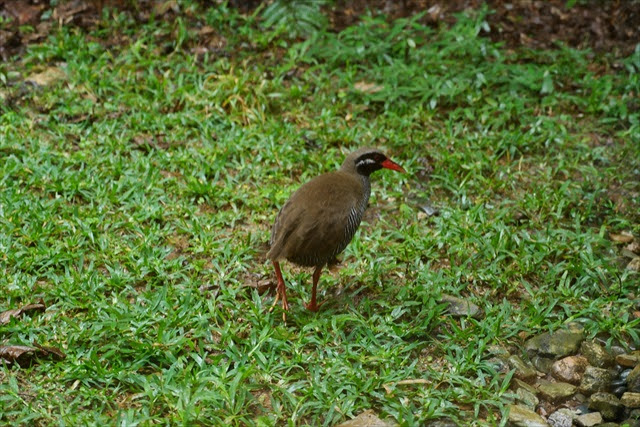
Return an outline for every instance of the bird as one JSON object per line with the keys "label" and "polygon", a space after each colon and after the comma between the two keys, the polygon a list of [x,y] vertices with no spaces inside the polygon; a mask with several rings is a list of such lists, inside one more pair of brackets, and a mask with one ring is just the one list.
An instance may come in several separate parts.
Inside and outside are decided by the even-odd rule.
{"label": "bird", "polygon": [[384,168],[404,173],[404,169],[385,155],[382,151],[374,148],[361,148],[348,154],[338,170],[320,175],[310,180],[297,189],[279,211],[271,231],[270,248],[265,257],[273,263],[277,281],[276,296],[271,309],[282,299],[283,318],[286,322],[286,313],[289,309],[280,262],[286,260],[304,267],[315,267],[312,279],[311,301],[304,306],[315,313],[319,307],[316,300],[317,285],[323,268],[347,247],[354,236],[366,209],[371,192],[370,175],[374,172]]}

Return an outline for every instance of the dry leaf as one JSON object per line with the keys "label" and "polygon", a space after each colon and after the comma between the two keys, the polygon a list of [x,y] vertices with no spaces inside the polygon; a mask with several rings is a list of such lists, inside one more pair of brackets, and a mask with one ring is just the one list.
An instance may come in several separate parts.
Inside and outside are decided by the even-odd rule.
{"label": "dry leaf", "polygon": [[170,10],[176,13],[180,12],[178,4],[176,0],[169,0],[167,1],[163,1],[155,4],[153,8],[154,12],[157,16],[161,16],[165,14]]}
{"label": "dry leaf", "polygon": [[215,33],[215,29],[207,25],[203,26],[198,32],[198,35],[201,36],[209,35],[210,34]]}
{"label": "dry leaf", "polygon": [[388,427],[396,425],[392,424],[386,422],[382,420],[376,415],[374,411],[370,410],[366,410],[358,415],[358,416],[350,420],[338,425],[337,427]]}
{"label": "dry leaf", "polygon": [[628,264],[626,268],[630,270],[636,271],[640,271],[640,257],[635,257],[637,258],[633,258]]}
{"label": "dry leaf", "polygon": [[385,88],[375,83],[361,81],[354,84],[354,89],[359,91],[362,92],[371,94],[379,92]]}
{"label": "dry leaf", "polygon": [[618,243],[628,243],[633,241],[634,237],[632,233],[627,231],[624,231],[619,234],[615,234],[611,233],[610,238],[613,242]]}
{"label": "dry leaf", "polygon": [[640,254],[640,241],[634,241],[625,247],[626,251],[627,250],[634,253],[639,254]]}
{"label": "dry leaf", "polygon": [[41,72],[33,74],[26,78],[25,81],[32,83],[39,86],[48,86],[52,84],[66,79],[66,73],[61,69],[57,67],[50,67]]}
{"label": "dry leaf", "polygon": [[8,310],[0,313],[0,325],[3,325],[9,323],[12,317],[18,317],[23,314],[33,311],[43,312],[46,308],[45,304],[41,301],[40,303],[26,305],[26,306],[16,309]]}
{"label": "dry leaf", "polygon": [[11,364],[16,363],[22,367],[27,367],[31,365],[37,357],[46,357],[50,356],[57,361],[66,358],[66,354],[56,347],[42,346],[36,343],[34,343],[35,348],[33,347],[19,345],[7,346],[0,346],[0,361],[6,361],[6,363]]}

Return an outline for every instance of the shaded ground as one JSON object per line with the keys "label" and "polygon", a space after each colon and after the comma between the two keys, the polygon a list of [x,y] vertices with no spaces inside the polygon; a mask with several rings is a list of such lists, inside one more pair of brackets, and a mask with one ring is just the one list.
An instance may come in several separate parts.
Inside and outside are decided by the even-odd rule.
{"label": "shaded ground", "polygon": [[[568,8],[565,0],[507,2],[492,0],[485,3],[493,11],[487,19],[491,29],[488,35],[494,41],[504,41],[509,47],[554,48],[560,41],[572,47],[611,52],[618,57],[628,56],[640,41],[640,1],[583,1]],[[25,44],[36,42],[47,36],[54,22],[88,28],[99,24],[102,7],[113,7],[130,10],[139,20],[147,20],[152,14],[170,19],[178,8],[176,1],[149,1],[129,2],[122,0],[85,1],[81,0],[66,1],[52,7],[47,0],[34,0],[19,2],[8,0],[0,0],[0,18],[11,21],[0,28],[0,56],[5,61],[13,55],[20,53]],[[451,24],[456,21],[455,14],[464,10],[482,8],[485,2],[477,0],[405,0],[401,1],[379,0],[338,0],[330,11],[330,21],[333,28],[339,30],[353,24],[368,10],[378,10],[393,18],[404,17],[422,12],[426,13],[421,21],[430,25]],[[231,5],[248,12],[258,6],[262,2],[251,0],[245,1],[235,0]]]}

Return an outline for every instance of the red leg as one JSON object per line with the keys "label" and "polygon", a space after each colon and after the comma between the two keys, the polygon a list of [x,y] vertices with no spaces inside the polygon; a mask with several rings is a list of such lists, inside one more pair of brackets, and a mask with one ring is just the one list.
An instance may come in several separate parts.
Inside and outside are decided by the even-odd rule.
{"label": "red leg", "polygon": [[312,292],[311,301],[304,306],[311,311],[317,311],[319,307],[316,302],[316,298],[317,284],[319,280],[323,266],[317,266],[313,274],[313,279]]}
{"label": "red leg", "polygon": [[[282,306],[285,313],[289,308],[288,303],[286,295],[286,290],[280,267],[279,262],[273,260],[273,263],[275,270],[278,283],[277,288],[276,303],[278,297],[282,297]],[[287,314],[283,313],[283,319],[286,320],[286,315]]]}

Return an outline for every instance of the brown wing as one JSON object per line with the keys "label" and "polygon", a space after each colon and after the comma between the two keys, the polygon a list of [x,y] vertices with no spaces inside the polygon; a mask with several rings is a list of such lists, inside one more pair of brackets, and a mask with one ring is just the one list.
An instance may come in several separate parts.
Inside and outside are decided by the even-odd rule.
{"label": "brown wing", "polygon": [[283,207],[278,215],[272,231],[271,249],[267,255],[269,259],[275,260],[285,258],[302,265],[311,266],[323,264],[343,250],[351,239],[359,222],[354,224],[354,214],[363,196],[363,186],[361,181],[353,175],[340,172],[333,172],[316,177],[297,190]]}

